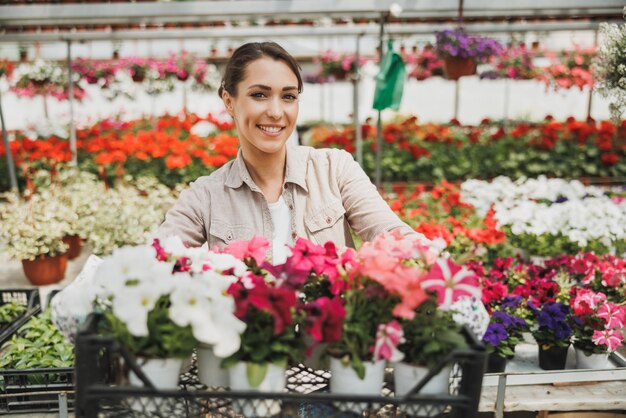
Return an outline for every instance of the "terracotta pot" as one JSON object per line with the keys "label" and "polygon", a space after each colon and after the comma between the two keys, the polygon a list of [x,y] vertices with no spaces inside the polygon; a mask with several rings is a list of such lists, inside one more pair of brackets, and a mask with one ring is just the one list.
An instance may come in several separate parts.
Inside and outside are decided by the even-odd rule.
{"label": "terracotta pot", "polygon": [[76,258],[80,255],[82,247],[82,242],[80,236],[76,235],[71,235],[63,238],[63,242],[66,243],[69,247],[66,253],[68,260],[72,260]]}
{"label": "terracotta pot", "polygon": [[64,277],[67,265],[67,254],[65,253],[51,257],[44,255],[38,257],[34,260],[22,260],[23,269],[26,276],[31,283],[38,286],[59,283]]}
{"label": "terracotta pot", "polygon": [[468,58],[448,57],[444,59],[444,71],[448,79],[453,80],[457,80],[461,77],[476,74],[476,63],[474,58]]}

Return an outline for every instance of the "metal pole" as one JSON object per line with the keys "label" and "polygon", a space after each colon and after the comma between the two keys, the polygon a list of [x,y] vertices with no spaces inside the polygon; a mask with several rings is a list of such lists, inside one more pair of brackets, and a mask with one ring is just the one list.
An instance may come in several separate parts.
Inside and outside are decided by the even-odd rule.
{"label": "metal pole", "polygon": [[505,77],[504,83],[505,81],[504,98],[504,113],[503,117],[505,121],[506,124],[509,118],[509,108],[510,86],[510,79],[506,78]]}
{"label": "metal pole", "polygon": [[[375,169],[375,183],[377,187],[381,187],[381,168],[382,146],[382,120],[381,111],[378,111],[377,130],[376,142],[377,146],[376,148]],[[383,55],[383,41],[384,31],[385,15],[381,14],[380,20],[379,43],[379,67],[382,63]]]}
{"label": "metal pole", "polygon": [[360,126],[359,107],[358,105],[359,97],[358,93],[360,81],[360,69],[359,65],[360,59],[360,39],[361,35],[358,35],[356,39],[356,51],[355,55],[356,69],[353,82],[353,117],[355,133],[357,163],[358,162],[362,167],[363,163],[363,153],[362,134]]}
{"label": "metal pole", "polygon": [[454,114],[453,118],[458,119],[459,109],[459,79],[455,79],[455,86],[454,105]]}
{"label": "metal pole", "polygon": [[[587,108],[587,119],[591,118],[592,105],[593,95],[593,87],[590,87],[589,90]],[[594,45],[598,45],[598,31],[596,28],[594,35]]]}
{"label": "metal pole", "polygon": [[12,156],[4,119],[2,107],[2,103],[1,90],[0,91],[0,122],[2,126],[2,137],[6,152],[7,168],[8,169],[11,187],[15,192],[19,192],[16,178],[14,162]]}
{"label": "metal pole", "polygon": [[77,167],[77,157],[76,134],[76,130],[74,122],[74,110],[73,77],[72,65],[71,50],[71,41],[67,41],[67,56],[68,78],[68,95],[70,115],[70,147],[72,155],[72,164]]}

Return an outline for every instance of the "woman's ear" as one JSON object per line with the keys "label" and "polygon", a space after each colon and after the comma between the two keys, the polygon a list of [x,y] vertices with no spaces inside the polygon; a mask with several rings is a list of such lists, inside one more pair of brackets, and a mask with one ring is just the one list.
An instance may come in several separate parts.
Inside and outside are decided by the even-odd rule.
{"label": "woman's ear", "polygon": [[233,100],[232,96],[225,89],[222,93],[222,99],[225,107],[230,116],[234,118],[233,104]]}

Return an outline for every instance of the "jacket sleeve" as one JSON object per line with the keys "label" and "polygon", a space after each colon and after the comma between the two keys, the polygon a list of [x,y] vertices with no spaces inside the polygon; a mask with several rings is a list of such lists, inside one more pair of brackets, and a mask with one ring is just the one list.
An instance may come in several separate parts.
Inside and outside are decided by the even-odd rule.
{"label": "jacket sleeve", "polygon": [[210,219],[207,219],[210,213],[210,196],[208,188],[202,186],[201,181],[196,181],[187,189],[182,192],[173,207],[169,209],[165,216],[165,220],[156,231],[154,236],[157,238],[163,238],[174,235],[180,237],[182,241],[193,247],[197,247],[202,245],[207,241],[206,230],[206,225],[209,225]]}
{"label": "jacket sleeve", "polygon": [[343,150],[336,152],[340,153],[336,174],[343,204],[350,227],[365,241],[372,241],[381,231],[389,231],[399,228],[405,236],[412,235],[422,236],[401,220],[390,208],[359,164],[355,161],[352,155]]}

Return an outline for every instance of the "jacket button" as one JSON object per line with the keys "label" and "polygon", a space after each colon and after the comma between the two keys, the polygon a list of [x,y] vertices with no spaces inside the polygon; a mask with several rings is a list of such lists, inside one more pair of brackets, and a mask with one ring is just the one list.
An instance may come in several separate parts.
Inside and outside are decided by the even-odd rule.
{"label": "jacket button", "polygon": [[330,219],[332,218],[328,217],[326,219],[326,223],[329,224],[330,224],[332,220]]}
{"label": "jacket button", "polygon": [[294,240],[297,236],[298,235],[294,232],[293,231],[291,235]]}
{"label": "jacket button", "polygon": [[231,241],[229,240],[232,240],[232,234],[228,234],[227,239],[227,240]]}
{"label": "jacket button", "polygon": [[290,211],[291,210],[293,210],[293,206],[291,203],[289,206]]}

